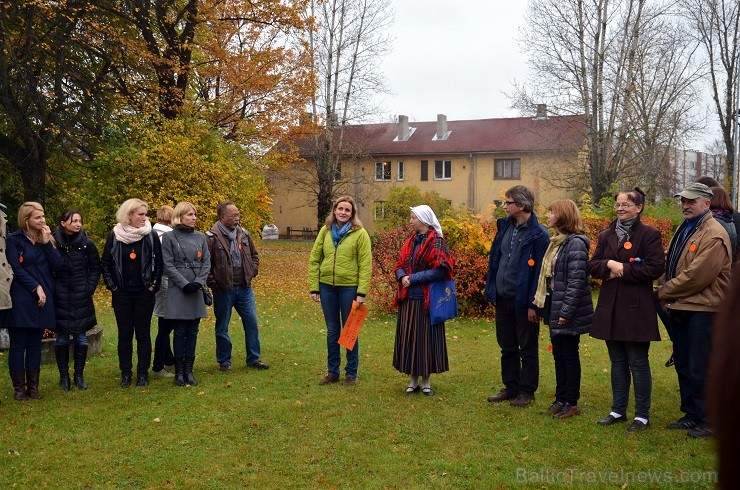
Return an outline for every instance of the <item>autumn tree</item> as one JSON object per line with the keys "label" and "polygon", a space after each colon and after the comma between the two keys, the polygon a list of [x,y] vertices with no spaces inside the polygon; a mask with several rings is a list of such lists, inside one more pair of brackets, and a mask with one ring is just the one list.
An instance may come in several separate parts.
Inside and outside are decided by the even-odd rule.
{"label": "autumn tree", "polygon": [[47,2],[18,0],[0,2],[0,158],[20,175],[26,200],[44,201],[48,160],[53,153],[59,160],[72,159],[79,163],[87,161],[94,152],[94,146],[103,124],[115,103],[115,95],[109,80],[113,63],[109,53],[115,52],[115,43],[104,27],[106,19],[94,1],[70,0]]}
{"label": "autumn tree", "polygon": [[645,182],[645,177],[654,175],[661,148],[680,139],[690,132],[689,112],[697,71],[691,61],[694,49],[674,33],[680,30],[676,20],[669,15],[668,5],[658,0],[530,0],[521,43],[528,56],[533,75],[530,83],[518,86],[514,95],[518,106],[529,111],[534,104],[545,101],[553,114],[582,114],[586,125],[585,140],[588,152],[585,168],[573,164],[571,171],[549,177],[552,185],[573,190],[577,194],[590,191],[596,202],[606,195],[611,184],[625,182],[654,186],[657,182]]}
{"label": "autumn tree", "polygon": [[362,148],[354,148],[348,151],[344,144],[344,128],[348,124],[365,120],[378,112],[377,107],[373,105],[374,95],[385,90],[380,64],[383,56],[390,48],[388,33],[392,13],[389,0],[310,0],[310,12],[315,21],[315,28],[311,30],[309,41],[312,55],[313,72],[319,83],[310,104],[314,122],[318,129],[311,143],[309,167],[303,177],[293,180],[290,185],[298,187],[314,196],[315,201],[307,204],[316,206],[317,223],[321,224],[331,210],[332,202],[338,192],[346,192],[349,185],[356,183],[357,175],[342,172],[341,165],[342,160],[360,156]]}
{"label": "autumn tree", "polygon": [[[737,0],[680,0],[684,12],[695,30],[695,34],[705,51],[712,97],[722,136],[726,158],[726,176],[735,176],[737,172],[737,163],[735,159],[737,141],[733,139],[740,116],[739,98],[740,86],[740,4]],[[737,198],[737,189],[733,186],[734,197]]]}

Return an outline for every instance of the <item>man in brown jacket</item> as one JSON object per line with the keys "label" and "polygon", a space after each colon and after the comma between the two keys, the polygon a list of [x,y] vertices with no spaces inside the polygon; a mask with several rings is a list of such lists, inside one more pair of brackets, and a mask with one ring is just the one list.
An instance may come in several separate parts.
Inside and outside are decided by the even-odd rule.
{"label": "man in brown jacket", "polygon": [[656,291],[657,298],[670,314],[673,335],[675,366],[679,382],[682,417],[674,423],[668,424],[667,429],[687,429],[690,437],[706,437],[713,433],[707,422],[706,397],[705,391],[707,368],[711,345],[711,331],[714,314],[718,311],[729,285],[732,252],[729,237],[724,229],[713,217],[709,207],[713,193],[709,187],[700,183],[692,183],[674,197],[680,197],[682,210],[685,220],[678,228],[669,247],[666,263],[665,283]]}
{"label": "man in brown jacket", "polygon": [[211,261],[211,268],[207,282],[213,291],[213,305],[215,317],[216,357],[222,371],[230,371],[232,364],[232,345],[228,332],[233,307],[242,319],[245,336],[246,351],[246,362],[248,366],[260,369],[269,369],[268,365],[260,360],[260,344],[255,296],[251,286],[252,279],[258,275],[259,257],[250,234],[240,226],[240,211],[233,202],[221,202],[217,208],[218,221],[206,232]]}

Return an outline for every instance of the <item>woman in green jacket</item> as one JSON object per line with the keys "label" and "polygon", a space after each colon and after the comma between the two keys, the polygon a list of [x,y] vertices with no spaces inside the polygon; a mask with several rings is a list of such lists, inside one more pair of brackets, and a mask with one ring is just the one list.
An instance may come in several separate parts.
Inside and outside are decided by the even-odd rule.
{"label": "woman in green jacket", "polygon": [[[342,328],[351,312],[353,301],[362,304],[369,289],[372,272],[371,242],[368,234],[357,216],[357,209],[354,199],[349,196],[341,196],[334,202],[332,212],[319,232],[311,252],[309,263],[310,296],[315,301],[321,303],[327,329],[328,373],[318,384],[323,385],[338,382],[341,359],[340,348],[338,342]],[[359,338],[353,349],[347,350],[344,385],[351,386],[355,384],[358,366]]]}

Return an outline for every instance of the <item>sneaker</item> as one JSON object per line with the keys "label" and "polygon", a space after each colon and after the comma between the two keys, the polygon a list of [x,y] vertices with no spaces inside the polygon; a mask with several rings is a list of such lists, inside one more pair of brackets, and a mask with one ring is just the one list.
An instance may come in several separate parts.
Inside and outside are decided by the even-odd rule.
{"label": "sneaker", "polygon": [[670,357],[665,363],[665,367],[670,367],[674,365],[675,363],[674,354],[672,353]]}
{"label": "sneaker", "polygon": [[697,428],[697,424],[693,420],[686,418],[681,418],[675,422],[668,424],[665,428],[672,430],[691,430]]}
{"label": "sneaker", "polygon": [[493,403],[497,403],[513,399],[517,396],[512,392],[507,389],[508,388],[504,388],[496,395],[488,396],[487,401]]}
{"label": "sneaker", "polygon": [[337,383],[339,380],[339,375],[327,374],[319,383],[319,385],[324,385],[333,383]]}
{"label": "sneaker", "polygon": [[701,425],[703,426],[698,426],[688,431],[687,434],[689,437],[696,438],[703,438],[710,437],[714,435],[714,430],[706,425]]}
{"label": "sneaker", "polygon": [[570,404],[566,402],[561,409],[557,414],[553,415],[553,418],[558,419],[564,419],[581,414],[581,410],[576,406]]}
{"label": "sneaker", "polygon": [[136,386],[141,387],[145,387],[149,385],[148,375],[139,375],[137,378]]}
{"label": "sneaker", "polygon": [[164,368],[158,371],[152,371],[153,376],[164,378],[173,378],[174,374],[169,372],[166,368]]}
{"label": "sneaker", "polygon": [[520,393],[511,401],[510,405],[515,407],[519,407],[521,408],[529,406],[534,400],[534,395],[529,393]]}
{"label": "sneaker", "polygon": [[562,408],[564,404],[562,402],[556,400],[555,399],[548,409],[542,412],[541,413],[549,415],[553,415],[559,412]]}

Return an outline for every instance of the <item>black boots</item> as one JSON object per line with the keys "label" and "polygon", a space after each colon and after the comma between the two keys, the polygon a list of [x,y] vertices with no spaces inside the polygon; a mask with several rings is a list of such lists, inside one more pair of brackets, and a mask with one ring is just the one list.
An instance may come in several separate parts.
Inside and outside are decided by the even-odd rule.
{"label": "black boots", "polygon": [[28,397],[26,393],[26,371],[21,371],[19,372],[10,374],[13,385],[15,391],[14,398],[17,400],[28,400]]}
{"label": "black boots", "polygon": [[181,358],[175,358],[175,373],[174,384],[178,386],[185,386],[185,362],[184,358],[180,357]]}
{"label": "black boots", "polygon": [[40,399],[42,398],[38,391],[40,371],[26,370],[26,393],[29,398],[36,399]]}
{"label": "black boots", "polygon": [[186,357],[175,358],[175,373],[174,384],[178,386],[190,385],[195,386],[197,383],[193,375],[193,369],[195,358],[195,356],[186,356]]}
{"label": "black boots", "polygon": [[88,386],[84,379],[84,370],[86,362],[88,350],[88,345],[74,345],[74,383],[78,388],[83,390],[88,388]]}
{"label": "black boots", "polygon": [[70,385],[69,366],[69,345],[60,345],[54,347],[56,361],[60,376],[59,387],[64,391],[70,391],[71,387]]}
{"label": "black boots", "polygon": [[184,366],[185,368],[184,379],[186,383],[193,386],[198,385],[193,375],[193,371],[195,356],[186,356],[184,359]]}

